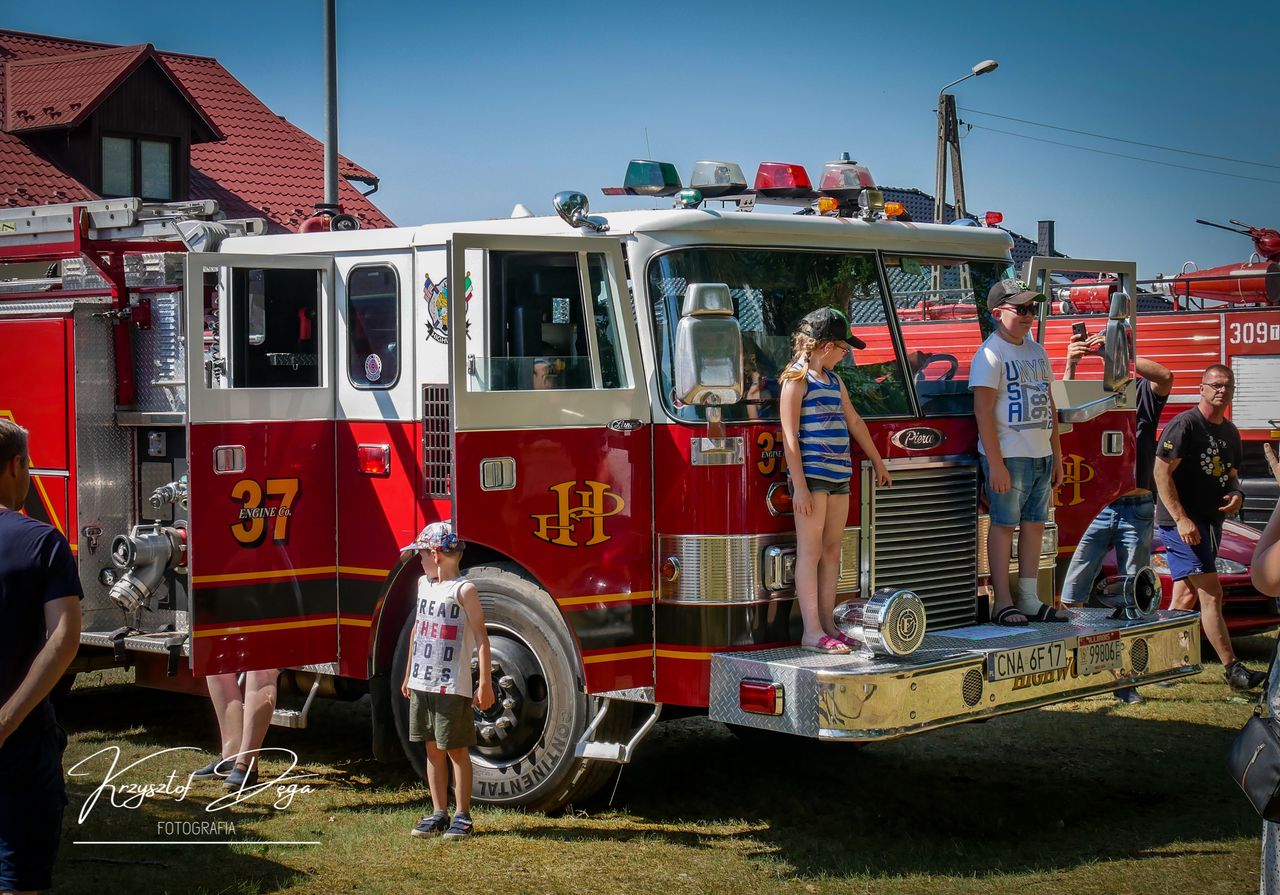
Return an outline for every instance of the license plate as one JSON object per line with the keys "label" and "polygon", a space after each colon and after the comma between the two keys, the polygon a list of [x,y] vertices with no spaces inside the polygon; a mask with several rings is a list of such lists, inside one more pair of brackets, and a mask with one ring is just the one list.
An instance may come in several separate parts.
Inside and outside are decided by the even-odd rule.
{"label": "license plate", "polygon": [[1050,672],[1068,667],[1070,660],[1070,653],[1067,648],[1066,641],[1055,641],[1026,647],[998,651],[989,655],[988,664],[988,677],[992,682],[1026,675]]}
{"label": "license plate", "polygon": [[1076,653],[1077,673],[1082,677],[1106,670],[1112,670],[1121,668],[1123,653],[1119,630],[1100,634],[1080,636]]}

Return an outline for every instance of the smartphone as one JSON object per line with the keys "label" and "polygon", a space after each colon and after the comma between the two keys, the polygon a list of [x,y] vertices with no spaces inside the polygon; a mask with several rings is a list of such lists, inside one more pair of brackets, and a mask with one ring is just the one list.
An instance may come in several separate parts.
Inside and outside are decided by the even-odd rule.
{"label": "smartphone", "polygon": [[1077,321],[1072,324],[1072,329],[1074,336],[1081,340],[1088,339],[1087,324],[1082,321]]}

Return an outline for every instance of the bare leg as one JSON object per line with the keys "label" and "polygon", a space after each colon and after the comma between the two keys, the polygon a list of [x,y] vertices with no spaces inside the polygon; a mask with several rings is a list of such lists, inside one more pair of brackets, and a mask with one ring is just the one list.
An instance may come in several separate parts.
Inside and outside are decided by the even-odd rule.
{"label": "bare leg", "polygon": [[455,800],[458,812],[470,816],[470,811],[472,788],[472,767],[468,747],[462,747],[448,751],[449,761],[452,767],[454,778]]}
{"label": "bare leg", "polygon": [[1195,609],[1197,596],[1196,592],[1187,579],[1181,579],[1174,582],[1170,605],[1170,609],[1189,610]]}
{"label": "bare leg", "polygon": [[994,595],[993,615],[1012,603],[1009,579],[1009,568],[1014,528],[993,524],[989,528],[987,543],[987,553],[991,584]]}
{"label": "bare leg", "polygon": [[243,735],[244,702],[235,673],[207,676],[206,682],[213,705],[219,728],[221,756],[228,759],[239,751]]}
{"label": "bare leg", "polygon": [[828,495],[824,521],[821,536],[821,547],[817,579],[818,588],[817,611],[822,629],[830,636],[838,633],[834,620],[837,582],[839,577],[841,550],[844,529],[848,520],[849,495]]}
{"label": "bare leg", "polygon": [[242,758],[236,764],[247,770],[253,767],[256,762],[256,751],[261,748],[277,702],[277,684],[278,670],[247,671],[244,685],[245,695],[243,711],[243,733],[237,749]]}
{"label": "bare leg", "polygon": [[1200,605],[1202,627],[1206,636],[1225,668],[1237,660],[1222,613],[1223,593],[1220,581],[1216,572],[1191,576],[1186,580],[1194,590]]}
{"label": "bare leg", "polygon": [[434,813],[441,814],[447,812],[448,796],[448,762],[447,753],[438,747],[432,739],[426,742],[427,772],[427,780]]}
{"label": "bare leg", "polygon": [[1020,529],[1018,556],[1019,576],[1023,578],[1034,578],[1038,576],[1042,543],[1045,523],[1023,522]]}
{"label": "bare leg", "polygon": [[799,606],[804,629],[801,643],[815,646],[824,634],[825,626],[820,618],[818,603],[819,579],[818,569],[822,551],[822,530],[824,526],[829,495],[824,492],[813,492],[813,508],[808,516],[796,514],[795,519],[797,537],[795,578],[796,596]]}

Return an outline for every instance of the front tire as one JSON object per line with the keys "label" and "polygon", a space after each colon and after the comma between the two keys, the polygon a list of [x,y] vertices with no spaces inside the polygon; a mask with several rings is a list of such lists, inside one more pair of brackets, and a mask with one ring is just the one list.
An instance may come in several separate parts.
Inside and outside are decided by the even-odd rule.
{"label": "front tire", "polygon": [[[491,673],[496,702],[487,712],[474,711],[479,744],[471,750],[473,769],[472,797],[477,803],[549,812],[587,798],[610,778],[616,768],[612,763],[575,758],[574,749],[600,702],[587,696],[574,642],[555,603],[548,594],[518,569],[490,564],[466,570],[466,577],[478,588],[491,647],[492,669],[473,669],[473,674]],[[400,694],[413,620],[412,614],[405,622],[395,652],[389,681],[394,720],[408,759],[420,776],[425,772],[424,744],[408,741],[408,701]],[[630,704],[613,705],[595,735],[601,740],[615,740],[626,735],[631,722]]]}

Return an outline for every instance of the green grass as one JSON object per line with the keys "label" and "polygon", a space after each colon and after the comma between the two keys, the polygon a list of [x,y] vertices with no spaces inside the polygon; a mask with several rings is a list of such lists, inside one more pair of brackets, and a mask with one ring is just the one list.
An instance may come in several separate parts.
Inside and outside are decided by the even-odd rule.
{"label": "green grass", "polygon": [[[316,789],[278,811],[262,797],[213,815],[203,809],[223,791],[214,782],[197,783],[186,800],[160,796],[133,810],[111,807],[105,794],[82,826],[76,816],[99,778],[73,779],[54,889],[79,893],[277,893],[530,892],[675,893],[1069,893],[1077,895],[1242,893],[1257,890],[1260,824],[1226,773],[1222,754],[1250,711],[1250,701],[1229,692],[1213,664],[1203,674],[1169,689],[1145,688],[1146,705],[1127,708],[1108,696],[859,749],[797,741],[747,744],[704,718],[661,723],[617,781],[595,803],[554,816],[478,809],[476,837],[467,842],[417,841],[407,833],[426,805],[425,789],[404,766],[383,766],[369,759],[368,709],[364,703],[319,705],[308,730],[272,730],[267,744],[294,749]],[[132,687],[122,671],[83,675],[64,707],[63,722],[71,734],[66,767],[106,746],[119,746],[126,763],[163,748],[213,745],[217,731],[206,701]],[[180,842],[184,837],[157,834],[157,821],[233,820],[236,840],[316,840],[320,846],[75,845],[74,840]],[[186,772],[208,756],[179,753],[155,759],[120,780],[159,783],[174,767]],[[1272,640],[1258,637],[1242,643],[1245,658],[1264,665]]]}

